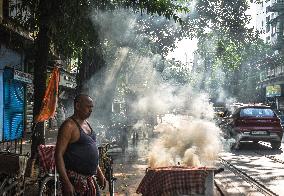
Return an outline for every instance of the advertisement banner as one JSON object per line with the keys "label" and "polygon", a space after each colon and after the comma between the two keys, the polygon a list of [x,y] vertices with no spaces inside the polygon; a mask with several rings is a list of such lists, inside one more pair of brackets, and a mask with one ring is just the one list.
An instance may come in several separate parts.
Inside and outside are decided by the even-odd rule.
{"label": "advertisement banner", "polygon": [[266,89],[266,97],[270,97],[281,96],[281,86],[279,85],[270,85],[272,86],[267,86]]}

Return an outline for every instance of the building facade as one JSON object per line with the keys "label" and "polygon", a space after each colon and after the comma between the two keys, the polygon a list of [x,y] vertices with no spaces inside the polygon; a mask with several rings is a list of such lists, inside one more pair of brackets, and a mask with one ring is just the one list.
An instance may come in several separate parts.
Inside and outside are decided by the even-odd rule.
{"label": "building facade", "polygon": [[266,57],[257,63],[261,70],[259,86],[258,86],[263,98],[264,102],[268,103],[277,109],[284,110],[284,63],[283,59],[284,51],[283,29],[284,17],[284,0],[264,0],[259,3],[252,3],[251,6],[250,12],[252,19],[251,26],[259,32],[260,38],[264,40],[266,43],[271,45],[274,50],[274,55]]}
{"label": "building facade", "polygon": [[27,56],[29,45],[33,43],[33,39],[25,29],[15,23],[13,17],[21,10],[11,9],[11,5],[15,5],[16,1],[0,0],[0,116],[4,118],[0,118],[0,143],[4,142],[17,140],[23,138],[27,125],[27,117],[26,112],[27,106],[26,102],[27,98],[26,94],[27,92],[27,88],[32,82],[32,76],[26,72],[27,60]]}

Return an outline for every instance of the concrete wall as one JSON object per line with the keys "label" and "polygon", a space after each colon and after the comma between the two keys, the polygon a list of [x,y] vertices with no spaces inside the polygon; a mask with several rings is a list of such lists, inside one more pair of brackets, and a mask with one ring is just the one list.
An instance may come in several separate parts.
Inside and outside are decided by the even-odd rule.
{"label": "concrete wall", "polygon": [[4,69],[5,66],[12,67],[18,70],[23,71],[24,65],[24,57],[25,57],[23,53],[22,54],[13,50],[12,50],[8,48],[3,44],[1,44],[0,51],[0,69]]}

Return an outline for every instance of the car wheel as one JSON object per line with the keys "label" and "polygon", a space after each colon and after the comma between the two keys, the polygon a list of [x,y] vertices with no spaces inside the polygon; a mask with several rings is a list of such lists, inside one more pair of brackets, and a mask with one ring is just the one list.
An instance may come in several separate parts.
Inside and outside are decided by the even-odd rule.
{"label": "car wheel", "polygon": [[233,142],[231,148],[233,150],[239,150],[240,148],[240,142]]}
{"label": "car wheel", "polygon": [[259,141],[253,141],[253,144],[256,144],[254,145],[258,144]]}
{"label": "car wheel", "polygon": [[270,142],[271,144],[272,149],[279,149],[281,146],[281,142],[277,141],[278,142]]}

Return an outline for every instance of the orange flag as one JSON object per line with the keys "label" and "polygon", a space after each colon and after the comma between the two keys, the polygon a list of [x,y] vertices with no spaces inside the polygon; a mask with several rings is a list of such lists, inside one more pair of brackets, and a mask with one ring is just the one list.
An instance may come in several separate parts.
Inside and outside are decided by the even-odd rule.
{"label": "orange flag", "polygon": [[60,75],[58,67],[54,67],[54,68],[50,77],[47,88],[46,89],[42,104],[40,112],[38,116],[36,116],[35,120],[36,124],[38,122],[42,122],[49,119],[49,118],[54,117],[56,109],[57,101],[58,97],[58,93],[59,79]]}

